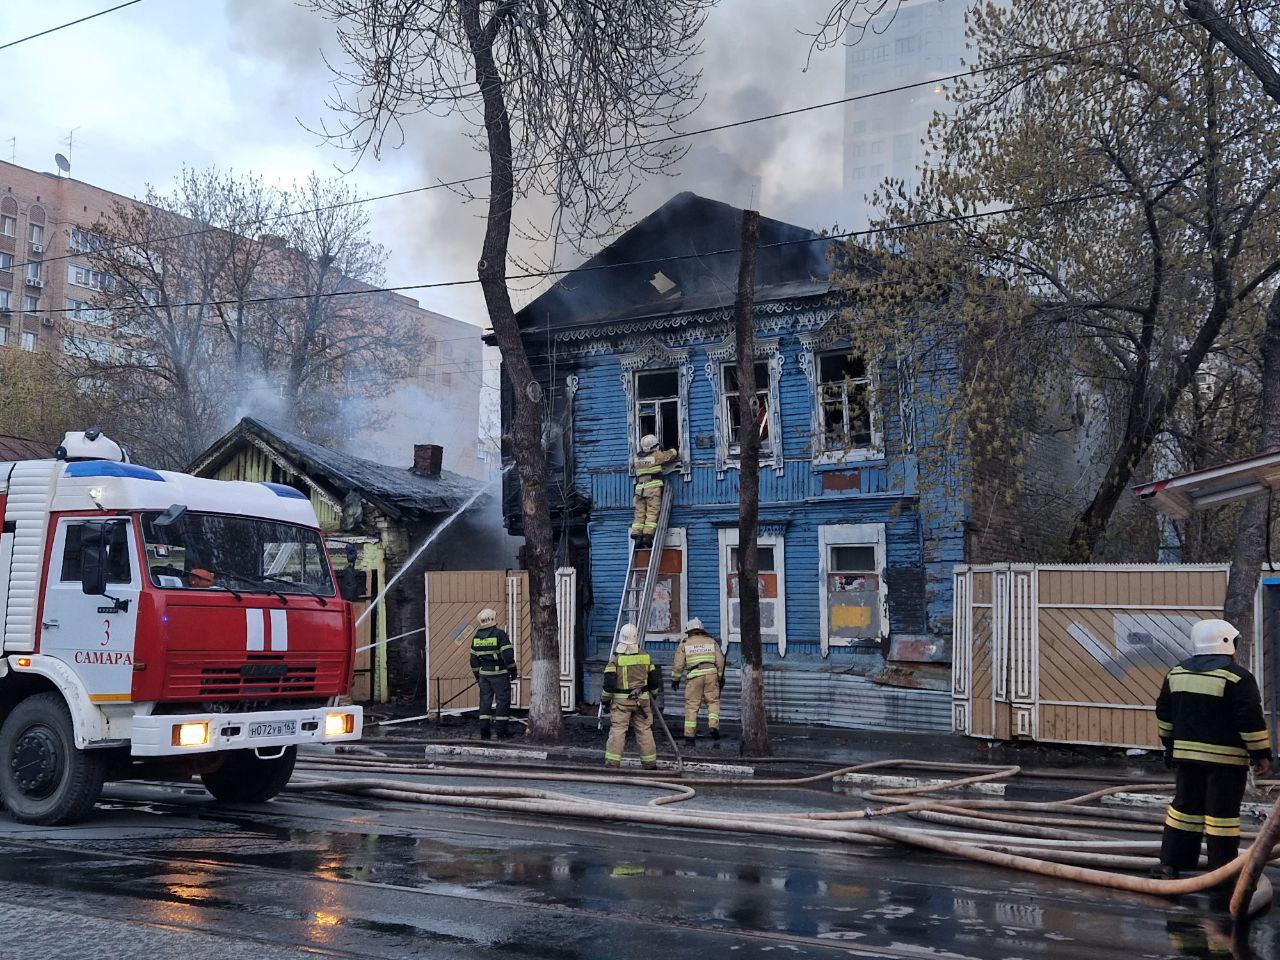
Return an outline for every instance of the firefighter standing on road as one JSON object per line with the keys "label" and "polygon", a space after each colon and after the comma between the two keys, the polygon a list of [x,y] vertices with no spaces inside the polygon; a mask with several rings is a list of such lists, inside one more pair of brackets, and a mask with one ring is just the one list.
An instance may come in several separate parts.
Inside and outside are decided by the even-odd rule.
{"label": "firefighter standing on road", "polygon": [[496,726],[498,739],[505,739],[510,735],[508,729],[511,698],[511,683],[517,676],[513,645],[506,631],[496,627],[497,615],[493,609],[483,609],[477,619],[477,628],[471,643],[470,666],[480,689],[479,719],[481,740],[490,740],[492,727]]}
{"label": "firefighter standing on road", "polygon": [[621,628],[615,654],[604,670],[604,696],[611,702],[610,727],[605,756],[607,767],[620,767],[628,730],[634,725],[636,742],[642,765],[646,769],[657,769],[657,750],[652,730],[654,705],[653,698],[661,689],[661,674],[648,654],[639,651],[637,627],[628,623]]}
{"label": "firefighter standing on road", "polygon": [[695,617],[686,625],[686,634],[676,649],[672,669],[672,690],[677,692],[683,674],[685,685],[684,743],[687,748],[695,746],[698,713],[704,699],[707,703],[710,734],[714,741],[720,740],[719,721],[720,693],[724,683],[725,658],[718,643],[705,629],[701,620]]}
{"label": "firefighter standing on road", "polygon": [[636,542],[636,549],[652,548],[657,525],[664,485],[662,466],[673,461],[679,456],[676,450],[658,450],[660,443],[656,436],[649,434],[640,439],[640,454],[632,459],[632,465],[636,480],[633,501],[634,512],[630,535]]}
{"label": "firefighter standing on road", "polygon": [[1176,786],[1172,804],[1168,808],[1157,875],[1170,879],[1197,867],[1202,833],[1204,837],[1209,871],[1230,862],[1238,854],[1240,839],[1240,809],[1250,764],[1264,776],[1270,769],[1270,739],[1263,716],[1258,686],[1251,673],[1234,662],[1239,631],[1225,620],[1202,620],[1192,628],[1191,639],[1195,654],[1166,674],[1156,706],[1157,727],[1169,760],[1176,765]]}

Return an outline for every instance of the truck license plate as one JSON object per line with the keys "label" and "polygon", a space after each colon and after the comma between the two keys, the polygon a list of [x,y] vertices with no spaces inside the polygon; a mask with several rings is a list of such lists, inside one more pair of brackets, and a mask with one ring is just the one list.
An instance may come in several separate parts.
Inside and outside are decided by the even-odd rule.
{"label": "truck license plate", "polygon": [[249,725],[249,737],[254,738],[287,736],[296,735],[296,720],[274,721],[253,723]]}

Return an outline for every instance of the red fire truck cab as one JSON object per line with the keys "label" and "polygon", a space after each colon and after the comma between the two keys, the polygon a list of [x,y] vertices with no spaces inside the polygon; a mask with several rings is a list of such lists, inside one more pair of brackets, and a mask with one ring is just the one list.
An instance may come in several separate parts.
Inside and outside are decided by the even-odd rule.
{"label": "red fire truck cab", "polygon": [[87,816],[107,780],[201,778],[211,795],[229,802],[263,802],[278,794],[292,774],[298,744],[358,740],[362,732],[362,709],[339,704],[351,688],[355,628],[350,605],[339,597],[314,509],[305,493],[277,484],[211,480],[133,465],[115,443],[94,431],[67,434],[57,459],[0,463],[0,800],[11,817],[32,824],[65,824]]}

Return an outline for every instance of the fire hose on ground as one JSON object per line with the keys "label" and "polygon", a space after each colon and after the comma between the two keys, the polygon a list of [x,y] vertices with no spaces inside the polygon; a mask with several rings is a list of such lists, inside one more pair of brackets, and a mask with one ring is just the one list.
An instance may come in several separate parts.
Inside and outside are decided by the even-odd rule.
{"label": "fire hose on ground", "polygon": [[[593,821],[622,821],[656,826],[849,844],[894,843],[1051,878],[1164,897],[1208,891],[1235,880],[1229,911],[1240,921],[1269,908],[1274,892],[1262,869],[1280,854],[1280,799],[1275,803],[1248,848],[1228,864],[1199,875],[1177,879],[1158,879],[1121,872],[1155,866],[1160,839],[1099,839],[1098,831],[1154,834],[1160,828],[1143,812],[1090,805],[1107,795],[1172,790],[1169,783],[1114,785],[1059,802],[939,796],[979,784],[1007,781],[1022,773],[1019,767],[895,759],[838,767],[805,777],[740,779],[619,775],[601,772],[477,767],[442,767],[424,762],[361,757],[309,755],[298,759],[300,769],[359,775],[355,778],[302,779],[289,783],[289,791],[355,793],[390,800]],[[789,789],[888,768],[944,772],[955,776],[946,782],[867,790],[862,798],[875,806],[837,811],[815,810],[790,813],[752,812],[750,818],[714,810],[659,810],[694,799],[697,787],[756,790]],[[563,792],[519,786],[429,784],[385,778],[385,774],[548,783],[598,783],[660,791],[643,805],[586,798]],[[933,826],[906,826],[885,822],[900,816]]]}

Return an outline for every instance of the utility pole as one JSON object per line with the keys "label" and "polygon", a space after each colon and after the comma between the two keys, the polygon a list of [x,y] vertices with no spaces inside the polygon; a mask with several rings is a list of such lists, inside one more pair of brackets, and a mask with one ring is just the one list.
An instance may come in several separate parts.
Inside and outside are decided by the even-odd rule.
{"label": "utility pole", "polygon": [[759,498],[760,411],[756,402],[755,349],[753,321],[754,290],[760,214],[753,210],[743,210],[740,263],[735,309],[739,427],[739,539],[737,568],[742,666],[741,722],[742,728],[740,751],[744,756],[767,756],[770,751],[764,700],[757,543]]}

